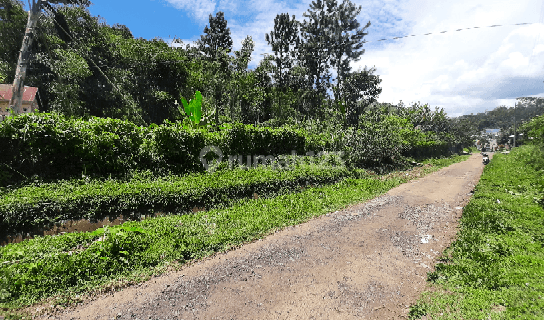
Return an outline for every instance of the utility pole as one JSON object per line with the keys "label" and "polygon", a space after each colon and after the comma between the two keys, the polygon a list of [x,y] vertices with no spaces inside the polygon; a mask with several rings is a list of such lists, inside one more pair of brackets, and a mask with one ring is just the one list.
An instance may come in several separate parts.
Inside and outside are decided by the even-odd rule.
{"label": "utility pole", "polygon": [[514,108],[514,135],[513,146],[515,149],[516,145],[516,120],[515,113],[517,102],[516,100]]}
{"label": "utility pole", "polygon": [[11,102],[10,100],[9,108],[15,112],[15,114],[20,114],[24,89],[24,81],[26,74],[26,70],[29,63],[30,48],[32,44],[34,29],[36,27],[40,14],[42,4],[42,0],[32,0],[32,6],[30,0],[29,3],[30,6],[28,20],[24,37],[20,53],[19,55],[16,73],[12,88],[13,92]]}

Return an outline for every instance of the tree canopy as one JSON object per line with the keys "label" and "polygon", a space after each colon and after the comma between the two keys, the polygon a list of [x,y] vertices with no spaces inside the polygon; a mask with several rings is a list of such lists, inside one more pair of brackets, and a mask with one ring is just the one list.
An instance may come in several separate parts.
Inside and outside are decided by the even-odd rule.
{"label": "tree canopy", "polygon": [[[46,112],[54,111],[73,117],[99,116],[130,120],[140,125],[178,120],[183,116],[178,109],[180,98],[192,99],[196,91],[202,92],[202,111],[207,114],[215,113],[215,123],[234,122],[275,125],[290,123],[300,123],[308,119],[332,122],[340,121],[345,126],[358,126],[366,110],[378,104],[381,80],[375,68],[351,70],[351,65],[364,54],[363,44],[370,22],[361,27],[357,18],[362,6],[356,6],[348,0],[314,0],[303,15],[304,21],[298,21],[287,13],[278,14],[274,20],[274,27],[264,37],[274,54],[263,58],[255,69],[247,69],[256,45],[250,34],[243,40],[241,49],[233,52],[233,43],[224,12],[209,15],[209,22],[195,46],[184,46],[181,40],[175,39],[175,45],[166,43],[163,39],[136,39],[128,27],[119,24],[109,25],[99,18],[91,15],[87,7],[90,2],[85,0],[61,1],[41,1],[41,11],[30,50],[31,56],[24,85],[39,87],[40,110]],[[13,82],[28,15],[20,0],[0,0],[0,36],[3,40],[0,50],[0,82]],[[475,127],[502,125],[500,121],[482,118]],[[327,89],[332,89],[335,97],[329,98]],[[510,113],[501,109],[492,114]],[[336,71],[336,79],[332,79],[331,69]],[[425,124],[413,116],[414,121],[424,126]],[[414,113],[420,115],[426,112],[422,109]],[[475,124],[471,117],[464,122]],[[518,107],[520,120],[524,117]]]}

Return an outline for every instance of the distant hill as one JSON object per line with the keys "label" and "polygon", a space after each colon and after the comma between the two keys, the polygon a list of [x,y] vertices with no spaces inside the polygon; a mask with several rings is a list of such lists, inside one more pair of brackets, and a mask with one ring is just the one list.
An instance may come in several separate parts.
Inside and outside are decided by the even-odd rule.
{"label": "distant hill", "polygon": [[[499,106],[499,107],[485,113],[479,113],[457,117],[457,119],[466,119],[479,131],[486,129],[502,129],[502,131],[507,130],[513,126],[514,118],[514,107]],[[527,121],[537,116],[544,114],[544,98],[523,97],[525,98],[518,98],[518,103],[515,112],[516,122],[518,125],[523,121]]]}

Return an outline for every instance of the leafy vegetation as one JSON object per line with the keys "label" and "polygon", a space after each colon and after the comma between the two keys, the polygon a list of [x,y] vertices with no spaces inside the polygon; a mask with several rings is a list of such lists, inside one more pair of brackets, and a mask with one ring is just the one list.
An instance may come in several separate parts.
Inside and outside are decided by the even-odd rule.
{"label": "leafy vegetation", "polygon": [[[185,126],[181,123],[173,123],[167,120],[161,125],[139,126],[126,120],[92,117],[86,119],[68,118],[56,113],[25,114],[9,118],[0,124],[0,146],[4,151],[0,156],[0,186],[15,186],[39,180],[80,178],[82,174],[93,177],[122,177],[132,170],[150,170],[159,175],[180,174],[205,171],[200,159],[200,152],[205,146],[216,145],[225,156],[274,156],[291,154],[292,150],[303,155],[309,152],[342,152],[349,167],[379,167],[383,164],[404,164],[406,157],[437,157],[461,151],[461,147],[471,145],[465,133],[458,133],[442,112],[432,113],[427,106],[417,106],[390,111],[383,107],[368,109],[361,117],[360,126],[339,130],[334,122],[328,124],[313,120],[302,123],[276,127],[245,125],[240,123],[224,124],[217,131]],[[431,119],[417,119],[426,113]]]}
{"label": "leafy vegetation", "polygon": [[[88,12],[88,2],[46,1],[31,48],[33,58],[24,84],[39,87],[40,113],[12,116],[0,124],[0,224],[2,232],[47,225],[61,220],[124,215],[133,218],[160,211],[168,216],[87,232],[41,237],[0,248],[0,308],[18,308],[45,299],[67,304],[77,296],[106,288],[116,282],[144,281],[150,275],[218,251],[224,251],[277,230],[358,201],[374,197],[406,180],[397,170],[407,168],[414,160],[433,164],[426,172],[467,158],[463,157],[444,158],[470,146],[477,125],[470,119],[449,119],[443,110],[431,110],[427,104],[395,105],[377,102],[381,80],[374,69],[353,71],[348,66],[365,52],[361,48],[370,21],[362,29],[356,18],[361,9],[350,2],[318,1],[311,4],[302,23],[285,13],[275,17],[274,30],[265,36],[275,55],[265,57],[253,71],[247,68],[255,45],[250,35],[243,40],[242,49],[231,54],[232,42],[223,11],[209,16],[209,24],[195,47],[186,46],[177,38],[170,45],[161,39],[135,39],[129,29],[122,25],[110,26]],[[436,279],[449,272],[447,280],[479,281],[480,289],[505,288],[503,277],[490,267],[500,257],[515,257],[523,267],[529,262],[538,268],[540,261],[517,255],[509,246],[525,240],[529,251],[537,248],[538,236],[530,240],[520,232],[530,229],[524,221],[499,217],[499,211],[493,211],[497,216],[478,226],[485,232],[516,232],[524,237],[492,241],[492,253],[473,253],[465,247],[459,253],[460,261],[469,261],[467,257],[490,257],[490,262],[479,270],[453,268],[437,271]],[[0,37],[5,40],[0,50],[0,81],[12,82],[28,15],[19,0],[0,0]],[[503,198],[516,197],[517,210],[533,209],[526,194],[539,201],[536,185],[511,181]],[[541,116],[520,128],[534,136],[533,165],[541,163],[536,156],[543,144]],[[214,145],[225,155],[214,172],[207,172],[201,161],[201,150]],[[262,158],[274,155],[272,164],[243,169],[244,157]],[[433,307],[423,302],[414,307],[413,315],[427,313]],[[499,172],[500,161],[493,161],[485,172]],[[278,170],[281,160],[296,162],[295,166]],[[204,206],[208,211],[187,215],[191,208]],[[529,172],[508,179],[537,177]],[[483,245],[481,236],[471,232],[466,239],[473,237]],[[209,153],[203,156],[208,162],[220,157]],[[329,69],[335,68],[339,76],[332,81]],[[472,214],[477,218],[480,207],[474,203]],[[334,98],[327,96],[327,88],[332,90]],[[490,200],[481,199],[491,208]]]}
{"label": "leafy vegetation", "polygon": [[334,183],[344,179],[365,175],[365,171],[349,171],[343,166],[331,167],[325,158],[318,160],[312,159],[313,164],[296,164],[304,159],[289,159],[283,164],[263,166],[248,170],[241,169],[223,170],[208,174],[204,173],[156,178],[150,172],[138,175],[128,180],[117,180],[109,179],[104,181],[86,178],[58,182],[29,185],[4,193],[0,201],[0,224],[3,234],[7,232],[12,234],[26,230],[30,227],[44,227],[63,220],[89,219],[93,221],[100,221],[107,217],[115,217],[122,215],[128,219],[139,219],[141,215],[152,215],[157,212],[165,212],[188,213],[195,207],[213,208],[226,205],[237,199],[252,197],[256,192],[261,198],[297,190],[308,185],[314,186]]}
{"label": "leafy vegetation", "polygon": [[462,121],[470,132],[476,135],[477,139],[484,145],[489,142],[486,136],[479,133],[486,129],[500,129],[500,133],[496,139],[498,145],[512,144],[512,140],[510,136],[514,135],[514,119],[516,123],[516,135],[517,133],[516,145],[519,146],[527,142],[528,132],[522,129],[526,123],[539,116],[544,114],[544,99],[540,98],[527,97],[517,98],[515,109],[514,107],[500,106],[488,112],[461,116],[455,119],[457,121]]}
{"label": "leafy vegetation", "polygon": [[544,165],[542,161],[544,154],[538,145],[526,145],[515,149],[508,155],[496,154],[486,167],[473,196],[468,205],[464,208],[458,239],[442,254],[443,263],[437,264],[435,272],[428,274],[428,280],[432,282],[436,290],[424,294],[417,304],[411,310],[412,319],[427,315],[427,319],[540,319],[544,317],[544,286],[542,280],[544,272]]}
{"label": "leafy vegetation", "polygon": [[[306,188],[298,193],[282,194],[271,198],[243,199],[236,201],[230,206],[190,215],[170,215],[141,221],[126,222],[121,226],[99,229],[93,232],[77,233],[40,237],[0,248],[0,270],[3,283],[0,307],[14,309],[48,298],[54,304],[67,304],[78,301],[79,295],[104,290],[114,283],[144,282],[151,274],[160,274],[168,266],[177,267],[186,262],[206,256],[218,251],[223,251],[264,236],[279,229],[306,221],[311,218],[343,207],[347,205],[380,195],[407,179],[405,174],[391,174],[385,177],[363,177],[356,179],[350,178],[333,185]],[[455,162],[466,160],[468,156],[458,156],[447,159],[425,161],[434,165],[425,169],[425,173],[431,172]]]}
{"label": "leafy vegetation", "polygon": [[[481,113],[461,116],[458,118],[466,120],[472,125],[474,125],[476,130],[480,131],[487,128],[492,129],[492,128],[506,130],[510,129],[513,125],[514,115],[514,107],[501,106],[485,113]],[[544,99],[540,98],[525,97],[523,98],[519,98],[516,104],[515,112],[518,123],[529,120],[540,115],[544,114]]]}
{"label": "leafy vegetation", "polygon": [[[107,117],[130,121],[140,126],[172,122],[184,116],[176,104],[177,97],[192,97],[197,90],[202,94],[202,113],[212,115],[216,128],[225,123],[260,124],[272,121],[278,126],[288,123],[299,123],[307,120],[334,121],[340,126],[357,127],[360,117],[369,106],[375,105],[381,92],[379,76],[375,74],[375,69],[351,71],[348,65],[363,55],[362,43],[370,22],[361,28],[359,22],[354,18],[361,9],[350,2],[338,4],[324,0],[312,5],[304,15],[308,20],[299,21],[281,14],[276,17],[273,31],[266,35],[274,55],[265,57],[254,70],[247,70],[255,44],[249,34],[243,42],[241,50],[232,52],[232,40],[223,11],[210,16],[210,23],[195,46],[189,47],[176,38],[171,45],[160,39],[147,40],[134,38],[126,26],[116,24],[111,26],[91,15],[84,1],[82,5],[65,5],[59,4],[45,5],[37,26],[31,50],[32,58],[24,84],[38,87],[40,110],[44,112],[58,112],[68,117]],[[0,68],[7,83],[13,81],[27,14],[18,0],[4,0],[0,11],[3,21],[0,31],[6,40],[0,50]],[[338,79],[330,79],[329,68],[338,70]],[[326,94],[327,88],[334,92],[333,100]]]}

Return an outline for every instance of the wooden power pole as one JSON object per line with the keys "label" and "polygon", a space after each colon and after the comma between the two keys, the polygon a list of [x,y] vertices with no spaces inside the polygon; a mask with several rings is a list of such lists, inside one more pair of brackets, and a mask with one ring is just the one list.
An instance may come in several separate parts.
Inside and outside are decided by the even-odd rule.
{"label": "wooden power pole", "polygon": [[26,70],[29,63],[30,49],[33,41],[34,29],[36,26],[40,15],[42,0],[32,0],[32,6],[29,11],[29,15],[25,33],[20,53],[19,55],[16,73],[12,88],[13,92],[9,107],[9,108],[13,110],[15,114],[20,114],[24,89],[24,81],[26,74]]}

